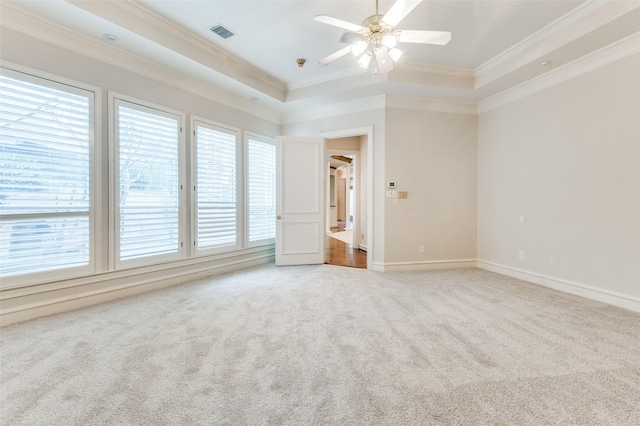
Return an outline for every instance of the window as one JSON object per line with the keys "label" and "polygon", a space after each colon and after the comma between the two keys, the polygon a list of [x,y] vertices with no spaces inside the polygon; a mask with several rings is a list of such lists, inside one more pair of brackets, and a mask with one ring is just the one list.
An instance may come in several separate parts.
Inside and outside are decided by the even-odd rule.
{"label": "window", "polygon": [[247,206],[248,237],[249,245],[255,245],[261,242],[266,243],[271,242],[275,237],[276,190],[275,144],[273,140],[247,133]]}
{"label": "window", "polygon": [[[275,236],[275,141],[266,137],[246,132],[243,145],[239,129],[200,118],[192,118],[193,144],[189,162],[182,129],[186,114],[117,94],[110,94],[108,157],[101,156],[99,122],[100,89],[51,76],[37,77],[34,71],[21,72],[3,66],[0,76],[0,278],[4,288],[88,276],[94,273],[161,264],[194,256],[209,256],[272,243]],[[186,188],[193,188],[190,206],[185,203],[190,193]],[[191,174],[191,181],[186,178],[187,169]]]}
{"label": "window", "polygon": [[94,92],[4,69],[0,82],[0,274],[3,278],[29,274],[45,273],[51,279],[51,271],[58,272],[54,276],[66,276],[77,270],[86,271],[92,269],[92,168],[91,163],[94,134]]}
{"label": "window", "polygon": [[196,172],[195,185],[196,192],[195,227],[195,244],[198,251],[222,247],[228,248],[237,246],[238,241],[237,218],[238,211],[237,204],[237,159],[238,131],[227,129],[199,121],[194,121],[195,168]]}
{"label": "window", "polygon": [[115,98],[115,120],[116,197],[116,253],[117,267],[127,261],[134,265],[177,259],[181,258],[181,168],[180,164],[181,152],[181,116],[176,114]]}

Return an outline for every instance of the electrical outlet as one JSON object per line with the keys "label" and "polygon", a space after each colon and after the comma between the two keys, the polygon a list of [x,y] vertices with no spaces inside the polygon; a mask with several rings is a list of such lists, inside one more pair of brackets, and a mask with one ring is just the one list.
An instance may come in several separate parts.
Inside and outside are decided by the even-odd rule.
{"label": "electrical outlet", "polygon": [[519,215],[519,222],[520,224],[524,224],[525,222],[525,218],[522,214],[520,217]]}
{"label": "electrical outlet", "polygon": [[424,245],[419,245],[418,249],[419,253],[423,253],[425,252],[425,248]]}
{"label": "electrical outlet", "polygon": [[551,257],[549,261],[550,266],[556,266],[556,259],[553,257]]}
{"label": "electrical outlet", "polygon": [[525,259],[525,255],[524,251],[519,251],[519,260],[523,260]]}

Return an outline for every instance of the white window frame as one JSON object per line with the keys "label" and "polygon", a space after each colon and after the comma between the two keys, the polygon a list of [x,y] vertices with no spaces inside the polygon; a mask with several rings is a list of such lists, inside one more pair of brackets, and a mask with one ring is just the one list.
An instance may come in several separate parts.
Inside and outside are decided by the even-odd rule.
{"label": "white window frame", "polygon": [[244,191],[245,194],[244,223],[245,236],[244,241],[245,247],[249,248],[258,247],[275,244],[275,236],[271,238],[253,241],[249,241],[249,192],[248,188],[249,158],[249,152],[248,145],[250,139],[275,146],[275,138],[256,133],[249,131],[245,131],[243,136],[244,164],[244,174],[245,178]]}
{"label": "white window frame", "polygon": [[[110,175],[109,184],[110,198],[109,221],[110,227],[109,236],[110,270],[121,270],[164,263],[183,259],[189,254],[185,243],[187,234],[186,217],[186,192],[185,138],[184,125],[186,116],[183,112],[115,92],[108,92],[110,140],[109,147],[109,165]],[[157,115],[176,119],[178,123],[178,155],[180,190],[179,194],[178,225],[179,241],[177,251],[172,253],[121,260],[120,255],[120,236],[119,223],[120,219],[119,192],[120,179],[119,174],[119,163],[118,148],[119,132],[117,126],[117,110],[120,105]]]}
{"label": "white window frame", "polygon": [[[193,257],[198,257],[233,251],[240,249],[244,238],[244,223],[243,218],[244,204],[243,189],[242,185],[244,173],[243,162],[243,153],[240,135],[242,131],[238,128],[197,116],[191,116],[190,124],[191,152],[191,199],[191,244]],[[235,133],[236,143],[236,244],[231,244],[199,249],[197,247],[197,184],[198,164],[197,151],[197,126],[205,127],[215,131],[230,133]]]}
{"label": "white window frame", "polygon": [[[101,221],[102,195],[100,189],[101,174],[100,169],[97,165],[101,163],[100,125],[102,92],[100,88],[33,69],[4,61],[0,65],[0,72],[12,78],[82,96],[86,96],[89,100],[89,116],[91,117],[89,127],[89,170],[90,188],[88,217],[89,223],[89,257],[87,265],[75,267],[55,269],[47,271],[3,277],[0,281],[0,289],[6,289],[52,281],[80,277],[95,273],[97,269],[96,259],[101,259],[100,239],[95,237],[101,234]],[[33,213],[23,215],[33,217]]]}

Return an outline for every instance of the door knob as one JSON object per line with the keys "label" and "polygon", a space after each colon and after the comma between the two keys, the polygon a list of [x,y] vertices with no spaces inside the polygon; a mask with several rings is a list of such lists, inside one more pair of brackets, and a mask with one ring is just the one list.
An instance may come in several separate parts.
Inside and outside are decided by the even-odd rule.
{"label": "door knob", "polygon": [[281,219],[282,218],[279,214],[277,217],[277,219]]}

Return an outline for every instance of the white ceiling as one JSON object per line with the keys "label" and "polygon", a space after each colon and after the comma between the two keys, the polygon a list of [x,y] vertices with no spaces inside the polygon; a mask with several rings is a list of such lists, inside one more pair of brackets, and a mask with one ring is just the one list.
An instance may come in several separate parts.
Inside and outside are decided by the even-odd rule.
{"label": "white ceiling", "polygon": [[[325,14],[358,24],[375,12],[375,0],[342,1],[288,1],[266,0],[258,1],[244,0],[222,1],[144,0],[144,5],[222,48],[288,84],[298,83],[355,67],[355,58],[347,56],[327,66],[317,65],[321,59],[343,47],[339,40],[344,31],[339,28],[313,21],[314,15]],[[396,27],[400,29],[440,30],[452,31],[452,41],[446,46],[403,44],[403,61],[435,64],[464,68],[475,68],[524,38],[576,7],[581,1],[540,0],[518,1],[431,1],[425,0]],[[220,22],[238,35],[225,40],[207,30]],[[379,11],[385,14],[394,1],[379,1]],[[296,59],[302,57],[309,61],[302,69],[297,66]]]}
{"label": "white ceiling", "polygon": [[[262,105],[284,111],[288,108],[310,107],[316,99],[338,101],[380,93],[475,101],[503,89],[499,84],[487,84],[485,92],[473,90],[474,74],[504,52],[542,30],[548,29],[578,10],[586,10],[593,1],[579,0],[520,0],[424,1],[398,25],[398,29],[441,30],[452,31],[452,40],[446,47],[403,43],[404,53],[397,71],[385,76],[375,76],[359,69],[353,56],[348,55],[327,66],[318,65],[319,60],[345,46],[340,43],[341,29],[313,21],[314,15],[325,14],[358,24],[375,12],[375,0],[331,0],[319,1],[297,0],[282,1],[278,0],[144,0],[138,1],[58,0],[2,1],[103,43],[102,34],[109,33],[119,37],[111,46],[153,61],[245,98],[257,97]],[[453,83],[439,84],[407,78],[400,68],[433,67],[469,76],[471,87]],[[504,83],[512,84],[541,71],[528,68],[539,57],[532,57],[513,68]],[[208,30],[214,24],[222,24],[237,34],[226,41]],[[565,51],[553,58],[554,66],[575,59]],[[606,35],[590,41],[590,49],[608,41]],[[380,0],[380,13],[385,13],[394,1]],[[616,38],[633,32],[633,23],[626,22],[627,28]],[[297,67],[296,58],[305,58],[307,62],[303,68]],[[630,0],[626,9],[635,9],[640,2]]]}

